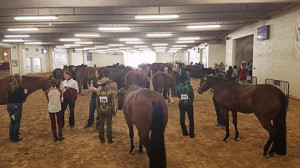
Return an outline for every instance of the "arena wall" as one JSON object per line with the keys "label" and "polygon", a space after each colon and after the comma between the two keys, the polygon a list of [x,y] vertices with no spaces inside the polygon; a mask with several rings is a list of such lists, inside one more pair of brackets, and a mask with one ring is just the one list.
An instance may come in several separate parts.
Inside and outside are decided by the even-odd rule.
{"label": "arena wall", "polygon": [[215,62],[216,63],[218,64],[222,62],[224,63],[225,61],[226,45],[224,44],[209,44],[208,47],[208,67],[214,67]]}
{"label": "arena wall", "polygon": [[[265,79],[268,78],[287,81],[290,83],[290,95],[300,98],[300,76],[298,75],[300,64],[300,58],[298,58],[295,52],[296,38],[296,26],[297,10],[300,10],[300,6],[289,10],[279,14],[273,16],[271,19],[262,21],[252,24],[237,30],[233,32],[228,35],[229,40],[226,41],[226,65],[232,65],[234,60],[235,52],[235,39],[254,34],[253,57],[253,75],[258,77],[258,83],[264,83]],[[256,33],[257,33],[257,28],[264,25],[270,25],[269,39],[264,41],[258,41]]]}

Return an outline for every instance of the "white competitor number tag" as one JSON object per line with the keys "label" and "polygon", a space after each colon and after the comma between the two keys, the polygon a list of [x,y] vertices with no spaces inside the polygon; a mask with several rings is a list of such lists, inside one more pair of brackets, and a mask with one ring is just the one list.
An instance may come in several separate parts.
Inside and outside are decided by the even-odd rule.
{"label": "white competitor number tag", "polygon": [[181,100],[188,100],[188,95],[186,94],[181,94]]}
{"label": "white competitor number tag", "polygon": [[100,103],[108,103],[108,97],[106,96],[99,96]]}

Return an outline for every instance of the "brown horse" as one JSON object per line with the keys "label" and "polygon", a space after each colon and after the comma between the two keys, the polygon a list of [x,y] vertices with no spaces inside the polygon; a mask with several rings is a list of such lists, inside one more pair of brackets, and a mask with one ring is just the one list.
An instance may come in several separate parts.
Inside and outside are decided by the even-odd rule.
{"label": "brown horse", "polygon": [[[26,89],[28,90],[28,95],[40,89],[43,89],[44,91],[50,87],[49,84],[49,78],[32,76],[22,76],[22,86]],[[6,76],[8,77],[1,78],[0,81],[0,94],[1,92],[0,100],[0,105],[4,105],[7,104],[7,97],[8,99],[7,90],[7,86],[8,84],[11,80],[12,76]]]}
{"label": "brown horse", "polygon": [[57,87],[59,88],[60,87],[60,83],[64,80],[63,75],[63,70],[59,68],[57,68],[53,70],[52,75],[53,78],[57,79],[58,82]]}
{"label": "brown horse", "polygon": [[[230,109],[233,117],[233,123],[235,127],[235,140],[238,140],[239,133],[237,127],[237,111],[244,113],[254,113],[263,127],[263,128],[267,130],[269,134],[269,138],[267,142],[264,147],[263,155],[265,156],[269,153],[271,157],[274,152],[280,155],[286,155],[286,112],[288,105],[288,101],[284,93],[280,90],[272,85],[264,84],[252,86],[253,85],[243,85],[220,78],[216,77],[208,76],[201,79],[200,86],[197,92],[200,94],[212,87],[216,91],[217,95],[217,100],[220,105],[221,112],[225,118],[226,132],[226,137],[222,140],[227,141],[229,136],[229,118],[228,114]],[[269,149],[272,144],[272,148],[269,152]]]}
{"label": "brown horse", "polygon": [[135,84],[139,85],[141,87],[146,87],[147,79],[145,74],[144,73],[132,70],[128,72],[125,77],[125,87],[127,87],[127,89],[130,85]]}
{"label": "brown horse", "polygon": [[77,70],[76,75],[76,81],[78,82],[79,92],[78,94],[82,94],[82,87],[84,83],[88,83],[90,85],[92,80],[94,79],[94,75],[95,75],[96,68],[92,67],[83,67],[85,68],[81,68]]}
{"label": "brown horse", "polygon": [[168,90],[168,99],[170,103],[169,93],[169,89],[171,88],[171,101],[174,96],[174,92],[176,85],[176,77],[171,73],[167,74],[162,72],[158,72],[154,74],[152,78],[152,83],[154,90],[160,92],[158,93],[162,93],[162,89],[165,88]]}
{"label": "brown horse", "polygon": [[[132,154],[134,147],[133,139],[134,135],[133,128],[133,124],[136,126],[140,140],[139,153],[142,153],[142,143],[146,149],[149,158],[150,164],[150,168],[162,168],[166,167],[166,155],[164,139],[164,131],[167,123],[168,117],[168,109],[163,97],[159,93],[149,89],[144,89],[133,83],[128,89],[124,88],[121,88],[118,97],[118,109],[123,111],[129,130],[129,134],[131,142],[131,145],[129,153]],[[151,139],[150,141],[149,134],[151,129]]]}

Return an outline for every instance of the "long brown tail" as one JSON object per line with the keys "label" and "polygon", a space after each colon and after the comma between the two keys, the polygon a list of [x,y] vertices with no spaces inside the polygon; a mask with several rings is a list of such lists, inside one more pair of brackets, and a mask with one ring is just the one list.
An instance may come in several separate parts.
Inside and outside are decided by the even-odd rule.
{"label": "long brown tail", "polygon": [[167,166],[166,157],[166,153],[164,139],[164,132],[163,115],[162,111],[163,111],[162,105],[161,103],[157,101],[153,101],[152,103],[153,109],[152,122],[151,131],[152,129],[151,135],[150,154],[149,159],[150,157],[150,168],[164,168]]}
{"label": "long brown tail", "polygon": [[288,104],[288,100],[284,93],[281,93],[280,97],[279,95],[280,104],[281,102],[281,107],[280,111],[278,115],[274,120],[274,126],[277,132],[274,142],[273,147],[274,152],[280,155],[285,155],[286,153],[286,115]]}

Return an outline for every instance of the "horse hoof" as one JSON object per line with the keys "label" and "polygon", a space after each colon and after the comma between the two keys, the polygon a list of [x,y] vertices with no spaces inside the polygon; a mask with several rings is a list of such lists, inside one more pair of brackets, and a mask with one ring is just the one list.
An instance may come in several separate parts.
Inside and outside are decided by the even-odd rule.
{"label": "horse hoof", "polygon": [[130,156],[131,155],[134,155],[134,152],[133,151],[129,151]]}
{"label": "horse hoof", "polygon": [[269,151],[269,155],[271,158],[274,154],[273,151]]}
{"label": "horse hoof", "polygon": [[141,154],[143,153],[143,150],[138,150],[138,153]]}
{"label": "horse hoof", "polygon": [[238,137],[233,139],[236,141],[239,141],[239,138]]}
{"label": "horse hoof", "polygon": [[224,138],[223,141],[226,142],[228,141],[228,138]]}

